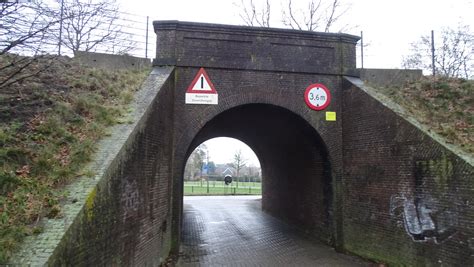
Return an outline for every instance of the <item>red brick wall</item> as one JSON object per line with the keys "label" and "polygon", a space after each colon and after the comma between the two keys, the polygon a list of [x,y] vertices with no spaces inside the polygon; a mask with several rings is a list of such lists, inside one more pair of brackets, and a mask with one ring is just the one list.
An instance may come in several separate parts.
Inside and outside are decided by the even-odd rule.
{"label": "red brick wall", "polygon": [[[184,104],[185,90],[199,69],[195,68],[177,68],[175,117],[178,118],[175,123],[175,173],[182,174],[188,156],[197,145],[211,138],[222,136],[237,138],[251,147],[257,155],[262,166],[263,182],[263,198],[262,203],[264,210],[300,226],[318,238],[329,243],[335,243],[336,236],[334,218],[336,204],[333,193],[333,178],[340,175],[342,159],[339,154],[341,150],[341,133],[340,122],[325,122],[325,113],[309,110],[304,101],[304,92],[309,83],[324,82],[332,90],[333,100],[328,109],[334,111],[339,111],[340,103],[339,77],[335,76],[318,76],[307,74],[299,74],[272,72],[226,70],[206,68],[207,73],[214,84],[219,95],[219,105],[198,105]],[[182,175],[177,175],[174,180],[177,185],[182,184]],[[180,198],[180,191],[176,190],[176,198]]]}
{"label": "red brick wall", "polygon": [[473,262],[474,210],[472,205],[474,198],[473,167],[355,85],[349,85],[343,94],[343,132],[344,170],[342,195],[343,199],[343,214],[344,248],[350,252],[397,265],[426,265],[471,266]]}

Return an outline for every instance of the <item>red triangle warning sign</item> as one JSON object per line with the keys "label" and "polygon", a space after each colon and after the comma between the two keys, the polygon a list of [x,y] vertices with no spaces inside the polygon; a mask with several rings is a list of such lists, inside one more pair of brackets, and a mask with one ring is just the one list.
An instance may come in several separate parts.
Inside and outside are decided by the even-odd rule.
{"label": "red triangle warning sign", "polygon": [[217,92],[213,84],[210,80],[209,77],[204,69],[205,68],[201,68],[191,83],[186,92],[186,93],[201,94],[217,94]]}

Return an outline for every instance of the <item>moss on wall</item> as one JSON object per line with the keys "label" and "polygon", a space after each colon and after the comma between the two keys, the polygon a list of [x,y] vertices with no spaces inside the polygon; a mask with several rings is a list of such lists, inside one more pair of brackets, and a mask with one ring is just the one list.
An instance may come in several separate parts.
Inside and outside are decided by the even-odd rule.
{"label": "moss on wall", "polygon": [[86,216],[88,221],[91,221],[93,217],[94,213],[93,211],[94,205],[94,201],[96,197],[97,191],[97,190],[95,187],[89,194],[86,200],[85,205],[85,210]]}

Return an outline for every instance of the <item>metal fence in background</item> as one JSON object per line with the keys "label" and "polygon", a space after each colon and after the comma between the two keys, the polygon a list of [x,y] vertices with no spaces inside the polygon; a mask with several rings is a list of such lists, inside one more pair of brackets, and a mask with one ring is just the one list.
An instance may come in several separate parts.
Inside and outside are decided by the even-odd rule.
{"label": "metal fence in background", "polygon": [[242,181],[237,184],[235,181],[230,184],[225,184],[224,181],[218,181],[201,180],[197,181],[184,181],[184,195],[262,195],[262,186],[260,182],[244,182]]}
{"label": "metal fence in background", "polygon": [[0,18],[0,51],[29,56],[51,54],[73,56],[73,50],[114,54],[126,54],[143,58],[153,58],[156,47],[155,36],[152,24],[153,19],[147,16],[114,10],[100,9],[88,4],[83,7],[66,7],[62,1],[59,3],[50,1],[41,5],[35,2],[16,2],[12,3],[4,2],[0,3],[1,7]]}
{"label": "metal fence in background", "polygon": [[[145,58],[153,58],[155,54],[156,44],[156,38],[152,23],[153,20],[148,16],[139,15],[125,12],[119,12],[120,16],[116,21],[116,25],[120,27],[123,34],[116,39],[130,48],[125,53],[133,56]],[[110,53],[114,54],[121,53],[120,50],[114,51],[114,47],[100,47],[93,52]]]}
{"label": "metal fence in background", "polygon": [[[126,12],[119,12],[119,17],[114,22],[112,26],[120,28],[120,32],[115,39],[115,44],[109,44],[99,45],[89,52],[94,52],[112,54],[125,54],[143,58],[153,58],[155,53],[156,45],[156,39],[152,23],[153,20],[148,16],[139,15]],[[110,25],[104,25],[97,28],[90,38],[101,38],[101,32],[106,32]],[[65,55],[72,55],[71,51],[67,51],[60,54]]]}

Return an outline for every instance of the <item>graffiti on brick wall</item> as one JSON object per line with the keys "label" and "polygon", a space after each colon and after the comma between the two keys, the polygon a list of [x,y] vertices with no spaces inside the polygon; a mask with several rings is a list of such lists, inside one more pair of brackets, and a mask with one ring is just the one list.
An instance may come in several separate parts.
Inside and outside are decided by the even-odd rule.
{"label": "graffiti on brick wall", "polygon": [[135,180],[131,181],[128,180],[130,179],[125,179],[125,184],[124,188],[122,192],[121,199],[123,204],[122,206],[124,209],[123,220],[125,221],[128,217],[132,216],[137,212],[138,212],[139,203],[139,199],[138,186],[136,181]]}
{"label": "graffiti on brick wall", "polygon": [[441,243],[453,236],[456,232],[455,227],[458,219],[457,212],[440,209],[438,201],[429,196],[422,198],[409,197],[403,194],[399,194],[397,195],[392,195],[390,203],[390,214],[397,222],[399,226],[403,226],[408,234],[411,236],[414,241],[421,242],[433,241],[437,244]]}

